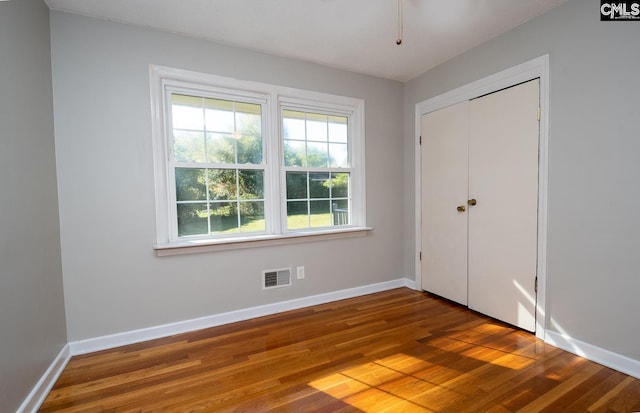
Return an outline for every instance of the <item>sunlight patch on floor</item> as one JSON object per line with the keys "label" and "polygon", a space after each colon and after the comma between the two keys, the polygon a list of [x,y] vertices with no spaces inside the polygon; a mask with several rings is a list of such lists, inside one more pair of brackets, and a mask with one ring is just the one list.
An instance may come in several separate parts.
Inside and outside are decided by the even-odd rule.
{"label": "sunlight patch on floor", "polygon": [[[488,371],[497,366],[507,371],[520,370],[532,364],[535,360],[479,346],[473,346],[459,354],[461,360],[474,363],[481,361],[474,374],[462,373],[453,367],[432,363],[427,360],[400,353],[371,362],[365,363],[319,379],[308,383],[314,388],[363,411],[371,411],[375,407],[376,412],[392,411],[413,412],[432,412],[452,403],[460,403],[473,395],[462,392],[466,382],[484,370]],[[459,341],[442,338],[443,344],[447,344],[459,350]]]}

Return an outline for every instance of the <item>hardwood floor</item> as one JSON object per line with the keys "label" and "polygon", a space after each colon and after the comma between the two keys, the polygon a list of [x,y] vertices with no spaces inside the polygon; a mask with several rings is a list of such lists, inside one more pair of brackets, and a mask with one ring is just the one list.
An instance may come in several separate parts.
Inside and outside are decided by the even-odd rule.
{"label": "hardwood floor", "polygon": [[185,412],[605,412],[640,412],[640,381],[628,376],[545,344],[529,334],[428,294],[403,288],[123,347],[72,358],[42,406],[40,412],[148,412],[152,411]]}

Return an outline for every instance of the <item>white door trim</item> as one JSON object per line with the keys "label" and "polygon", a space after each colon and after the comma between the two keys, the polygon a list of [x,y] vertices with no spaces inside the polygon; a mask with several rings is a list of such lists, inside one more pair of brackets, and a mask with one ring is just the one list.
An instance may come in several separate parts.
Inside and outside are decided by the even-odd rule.
{"label": "white door trim", "polygon": [[538,274],[537,302],[536,307],[536,337],[545,340],[546,312],[546,288],[547,242],[548,165],[549,97],[549,55],[544,55],[473,82],[437,96],[415,104],[415,225],[416,229],[415,234],[415,275],[416,289],[422,290],[420,253],[422,248],[421,241],[421,155],[419,139],[421,131],[421,119],[422,115],[442,108],[506,88],[536,78],[540,78],[540,109],[541,107],[539,154],[538,219],[538,256],[537,260]]}

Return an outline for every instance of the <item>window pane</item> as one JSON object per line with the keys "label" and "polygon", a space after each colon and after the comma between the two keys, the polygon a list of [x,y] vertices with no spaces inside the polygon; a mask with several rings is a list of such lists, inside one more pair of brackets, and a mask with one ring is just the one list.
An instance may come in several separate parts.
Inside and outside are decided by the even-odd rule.
{"label": "window pane", "polygon": [[207,133],[207,158],[208,162],[217,163],[235,163],[235,141],[232,135],[228,134],[211,133]]}
{"label": "window pane", "polygon": [[204,154],[205,150],[204,134],[202,132],[198,132],[179,130],[174,129],[174,157],[177,162],[204,162],[205,158]]}
{"label": "window pane", "polygon": [[236,170],[228,169],[209,169],[209,198],[212,200],[224,200],[237,199],[237,191]]}
{"label": "window pane", "polygon": [[349,225],[350,217],[348,207],[348,200],[337,200],[332,203],[332,220],[333,225]]}
{"label": "window pane", "polygon": [[322,143],[308,142],[307,147],[308,167],[328,167],[328,148],[326,143]]}
{"label": "window pane", "polygon": [[344,168],[349,167],[348,156],[348,148],[347,144],[340,144],[331,143],[329,146],[329,152],[330,166],[333,167]]}
{"label": "window pane", "polygon": [[309,173],[309,186],[310,198],[329,198],[329,173]]}
{"label": "window pane", "polygon": [[[216,234],[232,232],[260,232],[266,229],[264,210],[264,170],[254,170],[216,169],[194,168],[176,168],[177,198],[179,202],[194,200],[206,200],[206,181],[204,177],[208,178],[209,200],[227,200],[233,202],[210,202],[208,211],[205,203],[180,203],[177,207],[179,236],[192,235],[205,235],[209,233]],[[240,207],[240,216],[237,215]],[[238,201],[238,195],[242,200]]]}
{"label": "window pane", "polygon": [[283,110],[283,133],[284,139],[304,140],[306,139],[305,120],[305,114],[302,112],[287,110]]}
{"label": "window pane", "polygon": [[287,201],[287,228],[292,229],[309,228],[309,223],[308,206],[307,201]]}
{"label": "window pane", "polygon": [[[284,129],[283,133],[284,165],[305,168],[349,168],[348,117],[290,110],[282,110]],[[348,210],[350,173],[311,172],[286,172],[287,208],[287,225],[289,229],[328,227],[334,225],[348,225],[350,219]],[[337,209],[334,213],[332,206],[335,203]],[[344,204],[344,208],[337,208],[338,204]]]}
{"label": "window pane", "polygon": [[172,127],[175,129],[185,129],[202,131],[204,126],[204,122],[202,104],[202,98],[198,97],[181,95],[172,95]]}
{"label": "window pane", "polygon": [[203,235],[208,234],[207,213],[207,208],[205,203],[191,203],[187,204],[177,204],[178,236]]}
{"label": "window pane", "polygon": [[310,217],[310,227],[324,227],[331,226],[332,223],[331,216],[330,200],[316,201],[311,200],[310,203],[311,216]]}
{"label": "window pane", "polygon": [[260,164],[262,161],[262,135],[261,112],[261,106],[256,104],[240,103],[236,102],[236,137],[238,141],[238,163],[247,163]]}
{"label": "window pane", "polygon": [[240,215],[241,223],[240,232],[257,232],[266,230],[264,211],[264,201],[255,202],[251,201],[252,202],[240,202]]}
{"label": "window pane", "polygon": [[306,166],[306,146],[304,141],[298,141],[284,140],[284,160],[286,166]]}
{"label": "window pane", "polygon": [[349,181],[350,175],[347,173],[332,173],[331,194],[332,198],[349,198]]}
{"label": "window pane", "polygon": [[260,170],[239,170],[239,187],[240,199],[246,200],[251,199],[264,199],[264,171]]}
{"label": "window pane", "polygon": [[328,138],[327,123],[327,116],[323,115],[308,113],[307,116],[306,130],[307,140],[313,141],[317,141],[326,142]]}
{"label": "window pane", "polygon": [[238,225],[237,204],[235,203],[221,202],[223,203],[211,203],[210,208],[210,217],[209,215],[211,229],[211,233],[234,232],[238,232]]}
{"label": "window pane", "polygon": [[206,127],[207,131],[221,133],[234,133],[234,117],[233,112],[224,111],[216,110],[206,110]]}
{"label": "window pane", "polygon": [[307,199],[307,172],[286,172],[286,195],[287,199]]}
{"label": "window pane", "polygon": [[234,120],[234,102],[225,100],[213,99],[205,99],[205,118],[207,131],[222,133],[233,133],[235,129]]}
{"label": "window pane", "polygon": [[206,177],[204,168],[175,168],[176,190],[176,197],[178,202],[183,201],[202,200],[206,200]]}
{"label": "window pane", "polygon": [[337,116],[329,116],[329,122],[328,126],[329,134],[329,141],[339,143],[347,143],[348,132],[347,123],[347,117]]}
{"label": "window pane", "polygon": [[244,134],[237,140],[238,160],[238,164],[262,164],[262,140],[260,135],[248,134]]}
{"label": "window pane", "polygon": [[[261,135],[261,117],[260,113],[248,113],[236,112],[236,131],[243,135]],[[258,105],[258,111],[260,108]]]}

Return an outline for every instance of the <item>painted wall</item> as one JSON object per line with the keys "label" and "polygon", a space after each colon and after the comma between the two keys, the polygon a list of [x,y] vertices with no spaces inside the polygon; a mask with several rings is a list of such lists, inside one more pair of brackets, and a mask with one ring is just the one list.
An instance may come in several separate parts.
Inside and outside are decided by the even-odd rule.
{"label": "painted wall", "polygon": [[0,1],[0,269],[0,381],[0,410],[8,412],[16,410],[66,343],[66,333],[61,263],[54,146],[49,24],[49,10],[41,0]]}
{"label": "painted wall", "polygon": [[640,115],[638,74],[640,70],[640,55],[637,51],[640,37],[640,22],[599,22],[600,3],[594,0],[572,0],[510,32],[465,53],[405,84],[405,241],[405,273],[414,274],[414,131],[414,104],[544,54],[550,54],[550,113],[549,152],[549,225],[547,283],[547,328],[585,342],[640,361],[640,299],[640,223],[637,206],[640,202],[640,161],[640,136],[636,125]]}
{"label": "painted wall", "polygon": [[[51,12],[52,57],[62,252],[69,341],[90,338],[390,280],[403,277],[403,157],[402,132],[403,84],[184,37],[58,12]],[[224,76],[366,99],[367,223],[375,229],[367,237],[171,257],[156,257],[152,246],[155,240],[155,223],[149,81],[149,63]],[[261,285],[262,270],[299,265],[306,266],[306,278],[287,288],[263,291]]]}

